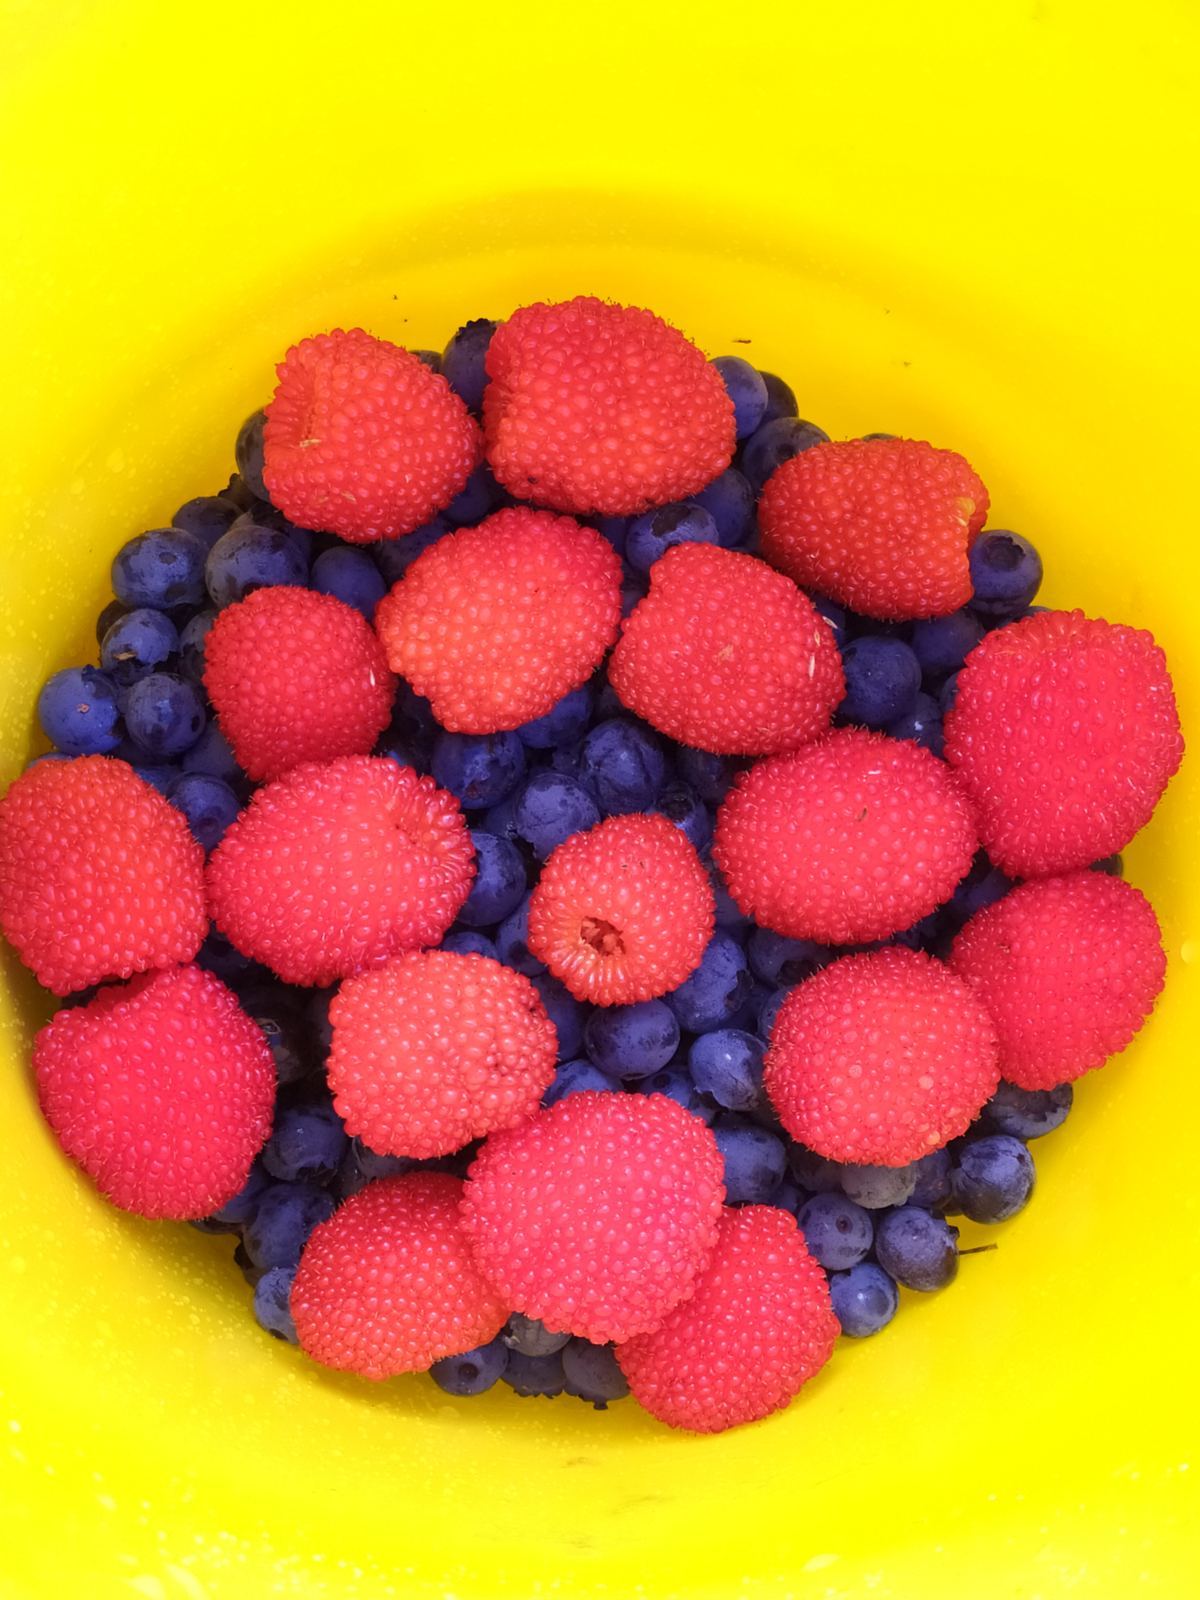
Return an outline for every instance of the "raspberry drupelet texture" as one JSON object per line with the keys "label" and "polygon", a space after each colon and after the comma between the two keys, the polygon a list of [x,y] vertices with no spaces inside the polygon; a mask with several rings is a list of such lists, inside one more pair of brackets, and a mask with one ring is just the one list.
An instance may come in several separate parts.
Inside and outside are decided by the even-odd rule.
{"label": "raspberry drupelet texture", "polygon": [[1164,983],[1166,963],[1158,923],[1151,905],[1136,888],[1105,873],[1084,871],[1023,884],[970,919],[955,939],[950,966],[980,997],[998,1030],[1002,1078],[1025,1089],[1047,1089],[1076,1078],[1126,1048],[1146,1020]]}
{"label": "raspberry drupelet texture", "polygon": [[535,1111],[554,1076],[558,1035],[530,979],[483,955],[433,951],[402,955],[385,966],[347,980],[331,1003],[332,1043],[327,1070],[336,1110],[350,1132],[379,1154],[424,1158],[452,1153],[473,1140],[514,1124]]}
{"label": "raspberry drupelet texture", "polygon": [[529,949],[577,998],[604,1006],[653,999],[677,988],[699,964],[713,931],[715,908],[711,883],[694,847],[678,829],[661,813],[614,816],[560,844],[547,861],[529,904]]}
{"label": "raspberry drupelet texture", "polygon": [[444,378],[430,370],[414,353],[357,329],[312,336],[291,347],[277,369],[278,381],[263,430],[264,480],[273,504],[300,527],[333,533],[353,543],[403,536],[422,526],[458,494],[481,456],[478,425]]}
{"label": "raspberry drupelet texture", "polygon": [[763,556],[798,583],[870,617],[896,620],[947,615],[967,603],[972,593],[967,548],[983,526],[989,506],[988,491],[962,456],[917,440],[875,439],[820,443],[783,463],[764,486],[759,509]]}
{"label": "raspberry drupelet texture", "polygon": [[203,880],[204,854],[180,812],[121,760],[93,756],[36,763],[17,779],[0,801],[0,929],[42,985],[61,996],[101,981],[192,960],[208,929]]}
{"label": "raspberry drupelet texture", "polygon": [[535,304],[516,311],[492,336],[486,363],[490,381],[484,395],[483,410],[487,456],[497,479],[518,498],[576,514],[628,515],[692,495],[729,467],[736,443],[733,405],[720,374],[684,335],[647,310],[608,303],[588,296],[559,304]]}
{"label": "raspberry drupelet texture", "polygon": [[222,730],[240,765],[253,780],[272,779],[302,762],[327,762],[341,756],[368,753],[390,720],[395,683],[378,639],[360,613],[334,597],[295,587],[272,587],[254,591],[247,598],[220,611],[206,641],[204,681]]}
{"label": "raspberry drupelet texture", "polygon": [[213,920],[237,950],[269,967],[287,983],[322,986],[387,961],[391,956],[438,943],[467,897],[474,877],[474,851],[464,817],[453,797],[426,778],[388,758],[351,756],[323,765],[304,765],[261,788],[226,834],[208,864],[207,883]]}
{"label": "raspberry drupelet texture", "polygon": [[1149,819],[1183,755],[1183,742],[1173,689],[1163,653],[1148,632],[1085,617],[1081,612],[1042,612],[989,634],[970,654],[957,682],[957,698],[945,721],[945,753],[976,805],[982,841],[992,860],[1012,877],[1035,877],[1071,871],[1122,849]]}
{"label": "raspberry drupelet texture", "polygon": [[696,1117],[667,1097],[580,1091],[515,1128],[490,1136],[470,1169],[463,1202],[463,1221],[478,1267],[515,1309],[553,1329],[601,1343],[648,1331],[691,1292],[714,1247],[723,1196],[722,1161],[712,1132]]}
{"label": "raspberry drupelet texture", "polygon": [[483,734],[509,730],[542,716],[589,678],[615,639],[620,617],[621,561],[606,538],[570,518],[520,507],[499,510],[479,525],[442,538],[418,558],[377,609],[376,625],[390,665],[430,702],[440,725],[453,732]]}
{"label": "raspberry drupelet texture", "polygon": [[661,1422],[693,1432],[713,1433],[764,1417],[785,1406],[830,1357],[840,1329],[832,1310],[826,1276],[809,1252],[793,1216],[774,1206],[751,1205],[722,1211],[716,1248],[692,1295],[669,1314],[659,1327],[618,1345],[617,1358],[636,1400]]}
{"label": "raspberry drupelet texture", "polygon": [[793,749],[828,729],[833,711],[846,692],[841,662],[832,630],[794,583],[753,557],[705,544],[682,544],[671,549],[652,567],[649,593],[627,620],[609,666],[610,682],[623,702],[662,733],[692,747],[718,754],[766,755]]}
{"label": "raspberry drupelet texture", "polygon": [[291,1291],[290,1306],[301,1348],[319,1363],[377,1381],[402,1373],[427,1369],[437,1360],[485,1345],[498,1334],[511,1311],[474,1265],[459,1217],[464,1183],[446,1173],[420,1172],[372,1181],[314,1230],[305,1246]]}
{"label": "raspberry drupelet texture", "polygon": [[105,987],[86,1005],[62,1010],[36,1036],[33,1061],[40,1107],[63,1148],[115,1206],[149,1217],[191,1219],[207,1216],[233,1198],[245,1186],[253,1160],[269,1135],[277,1081],[272,1056],[263,1031],[243,1012],[235,996],[213,974],[193,965],[140,975],[125,985]]}
{"label": "raspberry drupelet texture", "polygon": [[965,1131],[999,1082],[999,1052],[995,1029],[979,997],[939,961],[901,946],[839,959],[790,992],[777,1013],[764,1066],[764,1085],[781,1122],[794,1139],[829,1160],[892,1167],[907,1165]]}
{"label": "raspberry drupelet texture", "polygon": [[871,941],[908,928],[946,901],[970,868],[978,843],[971,805],[944,764],[919,745],[860,729],[844,729],[791,754],[761,761],[740,777],[718,812],[712,855],[738,907],[761,926],[790,937],[837,944]]}

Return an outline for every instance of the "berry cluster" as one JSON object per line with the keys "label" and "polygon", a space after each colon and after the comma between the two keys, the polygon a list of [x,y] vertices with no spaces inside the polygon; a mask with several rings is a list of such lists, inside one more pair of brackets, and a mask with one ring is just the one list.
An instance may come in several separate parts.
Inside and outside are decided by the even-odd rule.
{"label": "berry cluster", "polygon": [[988,490],[960,455],[884,434],[838,443],[804,420],[788,385],[737,357],[714,360],[652,313],[583,298],[465,324],[440,355],[338,330],[289,350],[271,403],[242,426],[231,481],[118,551],[96,664],[55,672],[37,702],[50,745],[0,799],[0,929],[63,1008],[34,1042],[37,1096],[63,1148],[116,1206],[231,1236],[261,1324],[323,1363],[375,1380],[424,1369],[450,1394],[574,1395],[601,1407],[630,1392],[660,1421],[703,1433],[757,1419],[787,1404],[845,1336],[873,1335],[896,1314],[901,1290],[936,1291],[959,1271],[958,1215],[987,1226],[1015,1215],[1033,1192],[1032,1142],[1063,1123],[1076,1079],[1127,1047],[1155,1004],[1166,969],[1155,913],[1112,858],[1148,819],[1183,753],[1163,652],[1145,632],[1035,606],[1042,561],[1019,534],[986,528]]}

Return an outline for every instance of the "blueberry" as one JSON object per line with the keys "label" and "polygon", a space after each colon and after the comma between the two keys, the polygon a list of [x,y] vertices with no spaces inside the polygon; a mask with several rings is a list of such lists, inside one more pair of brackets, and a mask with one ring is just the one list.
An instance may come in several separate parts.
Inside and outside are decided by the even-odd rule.
{"label": "blueberry", "polygon": [[469,896],[459,912],[459,921],[470,927],[495,925],[511,913],[519,904],[527,889],[527,877],[524,863],[519,852],[511,842],[481,830],[472,829],[471,836],[476,855],[476,874]]}
{"label": "blueberry", "polygon": [[492,940],[476,930],[452,929],[443,939],[439,948],[453,953],[482,955],[492,959],[499,959],[496,947]]}
{"label": "blueberry", "polygon": [[171,788],[179,779],[181,775],[179,769],[171,765],[137,763],[133,763],[133,767],[138,776],[148,783],[166,798]]}
{"label": "blueberry", "polygon": [[598,1409],[606,1409],[607,1404],[628,1395],[629,1387],[611,1346],[595,1344],[581,1338],[572,1338],[561,1352],[566,1391],[577,1398],[590,1402]]}
{"label": "blueberry", "polygon": [[101,642],[100,664],[117,688],[126,688],[139,678],[167,662],[180,648],[180,636],[172,621],[164,613],[148,608],[137,608],[124,614],[109,628]]}
{"label": "blueberry", "polygon": [[767,1203],[777,1208],[786,1210],[795,1216],[808,1198],[806,1194],[786,1172],[784,1176],[771,1194]]}
{"label": "blueberry", "polygon": [[722,356],[712,360],[711,364],[720,374],[733,404],[737,439],[745,439],[761,425],[769,403],[768,389],[761,374],[748,362],[737,356]]}
{"label": "blueberry", "polygon": [[261,497],[256,495],[240,474],[235,471],[229,478],[227,483],[219,492],[219,497],[228,500],[236,506],[240,514],[252,509],[262,503]]}
{"label": "blueberry", "polygon": [[718,929],[706,950],[698,967],[684,983],[666,997],[682,1028],[689,1032],[701,1033],[725,1026],[742,1005],[753,986],[744,951],[729,933]]}
{"label": "blueberry", "polygon": [[743,914],[729,893],[724,881],[715,865],[709,864],[709,876],[714,898],[714,912],[716,928],[737,936],[745,936],[752,926],[750,919]]}
{"label": "blueberry", "polygon": [[349,1142],[343,1124],[331,1106],[318,1104],[285,1108],[277,1112],[271,1135],[262,1152],[263,1165],[274,1178],[286,1181],[302,1181],[323,1185],[333,1179]]}
{"label": "blueberry", "polygon": [[688,1067],[696,1087],[725,1109],[744,1111],[752,1109],[761,1100],[764,1047],[762,1041],[750,1033],[735,1029],[720,1029],[700,1036],[693,1040],[688,1051]]}
{"label": "blueberry", "polygon": [[797,1219],[810,1252],[826,1271],[846,1271],[864,1259],[870,1251],[874,1235],[874,1224],[868,1211],[835,1190],[814,1194],[799,1210]]}
{"label": "blueberry", "polygon": [[551,1331],[539,1320],[514,1312],[499,1337],[508,1349],[528,1357],[538,1357],[553,1354],[563,1349],[570,1339],[571,1334]]}
{"label": "blueberry", "polygon": [[257,1159],[251,1166],[246,1182],[238,1193],[212,1214],[212,1220],[238,1229],[247,1223],[253,1215],[259,1200],[270,1185],[270,1179]]}
{"label": "blueberry", "polygon": [[244,482],[259,499],[269,500],[263,477],[264,454],[263,445],[263,434],[266,418],[265,410],[259,409],[246,418],[239,430],[235,445],[235,458],[238,471]]}
{"label": "blueberry", "polygon": [[592,524],[619,556],[624,556],[629,522],[629,518],[621,516],[598,516],[590,519]]}
{"label": "blueberry", "polygon": [[698,852],[702,854],[707,850],[712,838],[713,818],[697,794],[682,783],[670,782],[660,793],[655,810],[679,829]]}
{"label": "blueberry", "polygon": [[244,1279],[251,1288],[255,1288],[268,1269],[255,1263],[249,1254],[245,1246],[244,1239],[239,1239],[235,1247],[233,1259],[235,1264],[241,1272]]}
{"label": "blueberry", "polygon": [[794,418],[798,416],[798,402],[793,390],[783,379],[771,372],[760,369],[760,375],[767,392],[767,405],[760,427],[772,421],[782,418]]}
{"label": "blueberry", "polygon": [[52,675],[43,686],[37,699],[37,715],[43,731],[60,752],[68,756],[103,754],[115,750],[121,741],[117,687],[103,671],[86,667],[64,669]]}
{"label": "blueberry", "polygon": [[256,1268],[267,1269],[277,1266],[295,1266],[312,1230],[334,1213],[335,1203],[333,1196],[323,1189],[309,1183],[277,1183],[268,1188],[260,1198],[244,1231],[243,1240],[247,1255]]}
{"label": "blueberry", "polygon": [[208,593],[214,605],[219,608],[238,602],[257,589],[264,587],[305,585],[308,577],[308,563],[297,543],[289,533],[275,528],[265,527],[244,518],[234,523],[209,551],[204,570]]}
{"label": "blueberry", "polygon": [[932,1151],[913,1164],[916,1182],[909,1198],[912,1205],[931,1211],[942,1211],[949,1205],[951,1197],[951,1172],[954,1160],[948,1149],[943,1148]]}
{"label": "blueberry", "polygon": [[602,1071],[591,1060],[581,1057],[560,1063],[556,1069],[555,1077],[543,1096],[542,1105],[548,1108],[567,1096],[581,1091],[617,1092],[621,1083]]}
{"label": "blueberry", "polygon": [[1021,1210],[1029,1200],[1035,1184],[1036,1174],[1033,1160],[1024,1144],[1010,1135],[994,1135],[970,1140],[963,1145],[952,1173],[953,1206],[977,1223],[994,1223],[1006,1220]]}
{"label": "blueberry", "polygon": [[350,1145],[350,1150],[357,1165],[366,1181],[375,1181],[379,1179],[401,1175],[413,1169],[415,1164],[411,1158],[383,1154],[373,1151],[358,1139],[353,1139]]}
{"label": "blueberry", "polygon": [[531,749],[548,749],[573,743],[583,736],[591,720],[594,698],[594,693],[590,684],[585,683],[559,700],[552,709],[542,716],[523,725],[516,730],[523,743]]}
{"label": "blueberry", "polygon": [[504,800],[484,811],[478,820],[482,830],[513,844],[524,844],[516,830],[515,819],[516,805],[520,798],[519,789],[506,796]]}
{"label": "blueberry", "polygon": [[650,731],[631,718],[615,718],[599,722],[584,739],[580,762],[581,781],[594,793],[603,815],[647,811],[655,802],[666,780],[667,764],[661,741]]}
{"label": "blueberry", "polygon": [[813,1194],[840,1189],[842,1166],[819,1155],[800,1144],[794,1142],[788,1149],[788,1163],[790,1172],[800,1186]]}
{"label": "blueberry", "polygon": [[828,947],[808,940],[793,939],[764,928],[754,927],[746,944],[748,963],[753,974],[768,985],[788,987],[800,983],[828,964],[836,953]]}
{"label": "blueberry", "polygon": [[1064,1083],[1050,1089],[1028,1090],[1007,1082],[1002,1082],[982,1113],[989,1127],[998,1132],[1024,1141],[1042,1137],[1058,1128],[1066,1119],[1073,1105],[1073,1088],[1071,1083]]}
{"label": "blueberry", "polygon": [[108,630],[117,620],[131,609],[120,601],[115,599],[108,602],[99,613],[96,620],[95,633],[97,644],[101,642]]}
{"label": "blueberry", "polygon": [[253,1314],[262,1328],[274,1336],[293,1344],[298,1343],[298,1337],[290,1309],[290,1296],[295,1270],[290,1266],[275,1266],[263,1273],[254,1288]]}
{"label": "blueberry", "polygon": [[129,691],[124,706],[126,727],[130,736],[142,750],[157,758],[179,755],[193,747],[205,728],[206,716],[204,699],[194,683],[176,674],[157,672],[140,679]]}
{"label": "blueberry", "polygon": [[436,1360],[429,1369],[430,1375],[440,1388],[449,1394],[464,1397],[478,1395],[493,1387],[505,1372],[509,1358],[509,1350],[500,1339],[496,1338],[489,1343],[462,1354]]}
{"label": "blueberry", "polygon": [[736,758],[713,754],[680,745],[676,751],[676,766],[680,779],[708,805],[716,805],[723,801],[743,766]]}
{"label": "blueberry", "polygon": [[149,531],[127,542],[118,552],[111,566],[112,587],[117,598],[130,608],[144,607],[166,610],[179,606],[200,605],[205,599],[204,580],[206,549],[198,538],[180,529],[164,528]]}
{"label": "blueberry", "polygon": [[960,669],[969,653],[982,639],[985,630],[977,617],[967,610],[960,610],[947,616],[914,622],[912,630],[911,645],[926,678],[937,678]]}
{"label": "blueberry", "polygon": [[676,1063],[637,1083],[636,1089],[643,1094],[659,1094],[674,1100],[707,1124],[711,1124],[717,1115],[717,1109],[702,1096],[690,1074]]}
{"label": "blueberry", "polygon": [[837,712],[844,721],[879,730],[914,711],[921,685],[921,669],[913,650],[901,640],[874,633],[855,639],[844,649],[842,657],[846,683],[846,694]]}
{"label": "blueberry", "polygon": [[993,865],[984,852],[978,852],[967,875],[957,887],[949,903],[949,910],[959,921],[965,921],[979,911],[1001,899],[1013,886],[1012,881],[998,868]]}
{"label": "blueberry", "polygon": [[435,543],[449,531],[449,524],[440,517],[435,516],[430,522],[402,537],[383,541],[373,546],[375,560],[386,585],[390,588],[401,579],[418,556]]}
{"label": "blueberry", "polygon": [[754,531],[755,495],[750,483],[743,473],[735,468],[729,468],[693,497],[692,502],[707,512],[716,526],[718,541],[723,547],[732,548],[744,546]]}
{"label": "blueberry", "polygon": [[167,791],[167,797],[184,815],[194,836],[208,853],[214,849],[237,816],[241,808],[237,795],[222,779],[199,773],[188,772],[176,777]]}
{"label": "blueberry", "polygon": [[521,1397],[555,1397],[563,1392],[565,1385],[561,1352],[554,1352],[538,1356],[528,1356],[512,1348],[502,1379]]}
{"label": "blueberry", "polygon": [[[623,579],[620,591],[620,615],[622,620],[626,620],[647,595],[649,586],[648,577],[635,573],[630,569]],[[609,707],[610,714],[620,714],[616,705]]]}
{"label": "blueberry", "polygon": [[916,1205],[906,1204],[884,1214],[879,1220],[875,1235],[875,1250],[879,1265],[903,1286],[923,1292],[931,1292],[947,1286],[955,1277],[958,1269],[957,1228]]}
{"label": "blueberry", "polygon": [[742,450],[741,469],[757,496],[766,482],[783,463],[817,444],[828,441],[829,436],[816,425],[792,416],[785,416],[763,423],[745,443]]}
{"label": "blueberry", "polygon": [[368,622],[372,622],[377,604],[388,590],[377,565],[365,551],[342,546],[325,551],[312,564],[311,587],[319,592],[332,596],[359,611]]}
{"label": "blueberry", "polygon": [[993,529],[980,534],[968,551],[971,581],[973,586],[972,609],[989,619],[1012,618],[1029,606],[1040,587],[1044,570],[1040,556],[1030,541],[1009,530]]}
{"label": "blueberry", "polygon": [[787,1162],[787,1152],[783,1140],[768,1130],[741,1117],[720,1114],[711,1126],[723,1159],[727,1202],[731,1204],[750,1203],[765,1203],[783,1177]]}
{"label": "blueberry", "polygon": [[216,610],[204,609],[193,615],[179,633],[179,669],[182,674],[196,682],[202,681],[205,664],[205,648],[208,635],[216,619]]}
{"label": "blueberry", "polygon": [[830,1280],[830,1292],[833,1310],[845,1335],[856,1338],[863,1338],[876,1334],[892,1320],[898,1308],[899,1298],[895,1281],[879,1266],[871,1262],[863,1262],[843,1273],[835,1273]]}
{"label": "blueberry", "polygon": [[441,371],[452,389],[457,393],[471,411],[477,413],[481,410],[484,390],[488,381],[485,364],[488,348],[499,323],[494,321],[481,318],[468,321],[455,332],[447,344],[441,356]]}
{"label": "blueberry", "polygon": [[441,369],[441,352],[425,349],[414,349],[409,352],[418,359],[424,365],[432,371],[440,373]]}
{"label": "blueberry", "polygon": [[843,1164],[839,1176],[839,1183],[844,1193],[865,1208],[874,1210],[903,1204],[911,1195],[916,1183],[917,1175],[914,1163],[906,1166],[894,1167],[867,1165]]}
{"label": "blueberry", "polygon": [[544,860],[563,842],[576,833],[587,831],[600,821],[600,813],[590,793],[581,783],[552,770],[535,773],[523,787],[514,805],[513,824],[518,837],[527,842],[539,860]]}
{"label": "blueberry", "polygon": [[281,1085],[298,1081],[312,1072],[323,1054],[311,1029],[311,1017],[306,1015],[296,994],[277,983],[255,983],[239,985],[243,1009],[263,1031],[272,1055],[278,1081]]}
{"label": "blueberry", "polygon": [[197,741],[182,757],[181,764],[184,772],[199,774],[219,779],[231,786],[243,781],[245,777],[235,758],[226,738],[215,721],[210,721]]}
{"label": "blueberry", "polygon": [[768,992],[760,1005],[757,1015],[755,1027],[758,1035],[764,1042],[768,1042],[780,1007],[790,991],[789,987],[785,986]]}
{"label": "blueberry", "polygon": [[957,697],[959,674],[954,672],[945,680],[938,693],[938,704],[944,718],[954,707]]}
{"label": "blueberry", "polygon": [[436,782],[456,796],[465,809],[479,809],[495,805],[513,790],[524,775],[526,768],[525,748],[515,733],[505,732],[479,736],[442,732],[437,738],[433,749],[431,769]]}
{"label": "blueberry", "polygon": [[835,641],[840,651],[844,649],[850,637],[850,625],[845,608],[824,596],[812,595],[811,599],[815,609],[833,631]]}
{"label": "blueberry", "polygon": [[584,1027],[584,1039],[587,1055],[598,1068],[614,1077],[637,1080],[657,1073],[672,1059],[680,1042],[680,1026],[670,1007],[659,998],[623,1006],[598,1007],[593,1010]]}
{"label": "blueberry", "polygon": [[499,960],[528,976],[544,971],[544,965],[529,950],[528,939],[529,899],[527,896],[516,909],[497,927],[495,941]]}
{"label": "blueberry", "polygon": [[548,1016],[555,1027],[558,1039],[558,1061],[576,1058],[583,1046],[584,1030],[584,1008],[569,992],[560,981],[548,973],[536,973],[530,980],[537,991]]}
{"label": "blueberry", "polygon": [[695,502],[685,501],[664,506],[635,517],[629,525],[626,547],[626,559],[635,573],[646,574],[671,546],[683,543],[700,543],[717,544],[719,540],[717,526],[709,512]]}
{"label": "blueberry", "polygon": [[172,525],[195,536],[207,551],[241,513],[241,508],[233,501],[223,496],[201,496],[188,501],[177,510],[172,519]]}
{"label": "blueberry", "polygon": [[463,488],[440,514],[454,527],[477,525],[505,501],[505,492],[496,481],[486,463],[482,463],[472,471]]}
{"label": "blueberry", "polygon": [[401,737],[419,744],[432,742],[441,730],[434,716],[430,702],[424,697],[417,694],[402,678],[397,684],[389,735]]}
{"label": "blueberry", "polygon": [[887,725],[886,732],[894,739],[914,742],[941,759],[944,753],[944,732],[941,711],[937,700],[922,691],[917,695],[913,708],[910,712]]}
{"label": "blueberry", "polygon": [[1124,864],[1121,853],[1117,853],[1091,864],[1091,870],[1100,872],[1120,879],[1124,874]]}
{"label": "blueberry", "polygon": [[236,949],[214,925],[205,938],[195,959],[197,964],[229,983],[244,977],[255,969],[255,963]]}

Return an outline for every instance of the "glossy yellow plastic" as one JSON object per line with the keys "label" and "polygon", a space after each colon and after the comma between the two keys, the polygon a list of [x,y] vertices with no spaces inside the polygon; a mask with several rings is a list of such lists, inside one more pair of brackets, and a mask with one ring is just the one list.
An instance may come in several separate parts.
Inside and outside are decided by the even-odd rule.
{"label": "glossy yellow plastic", "polygon": [[[520,6],[218,3],[194,7],[111,1],[3,9],[4,199],[1,216],[0,779],[37,749],[33,697],[47,671],[88,657],[111,554],[124,539],[225,480],[236,423],[270,392],[273,359],[298,335],[355,322],[414,346],[439,346],[462,318],[585,290],[656,307],[716,353],[733,350],[789,377],[807,414],[837,434],[895,430],[963,449],[992,488],[994,524],[1024,529],[1046,553],[1046,599],[1151,627],[1170,653],[1186,727],[1200,739],[1196,532],[1196,9],[1189,4],[992,3]],[[59,1155],[35,1112],[25,1060],[46,1003],[6,952],[0,1001],[0,1595],[199,1600],[209,1597],[711,1597],[718,1600],[1185,1595],[1196,1592],[1197,1037],[1200,1032],[1200,820],[1194,755],[1127,863],[1163,917],[1171,974],[1157,1017],[1128,1055],[1082,1085],[1070,1124],[1040,1148],[1036,1200],[943,1295],[910,1301],[886,1335],[844,1348],[788,1414],[714,1440],[672,1435],[626,1404],[602,1415],[570,1402],[452,1401],[421,1377],[377,1387],[324,1373],[256,1330],[226,1241],[110,1211]]]}

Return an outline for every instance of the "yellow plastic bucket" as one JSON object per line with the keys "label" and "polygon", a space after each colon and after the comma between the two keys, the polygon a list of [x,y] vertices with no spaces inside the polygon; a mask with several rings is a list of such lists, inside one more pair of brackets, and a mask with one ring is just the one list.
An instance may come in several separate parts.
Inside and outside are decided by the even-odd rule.
{"label": "yellow plastic bucket", "polygon": [[[236,423],[270,391],[273,358],[310,330],[358,323],[403,343],[438,346],[467,315],[502,315],[524,300],[590,291],[655,307],[716,353],[735,350],[790,378],[807,414],[835,433],[903,431],[964,450],[992,489],[994,523],[1023,529],[1047,556],[1046,599],[1152,627],[1171,656],[1185,724],[1197,738],[1200,659],[1195,612],[1197,13],[1188,3],[1116,7],[1073,0],[737,7],[610,0],[605,7],[210,4],[197,8],[111,1],[5,10],[0,50],[6,196],[0,222],[4,445],[0,484],[0,780],[36,749],[33,697],[48,671],[87,658],[115,547],[227,475]],[[1036,1201],[943,1295],[912,1301],[879,1339],[845,1347],[788,1414],[713,1440],[671,1435],[628,1404],[606,1413],[495,1394],[455,1403],[421,1377],[376,1387],[323,1372],[256,1330],[226,1241],[112,1212],[60,1156],[36,1114],[25,1061],[47,1003],[6,951],[0,1000],[0,1595],[182,1600],[232,1596],[610,1597],[977,1597],[1184,1595],[1197,1591],[1195,1042],[1200,1028],[1200,821],[1194,756],[1127,864],[1162,916],[1172,970],[1157,1017],[1128,1055],[1079,1087],[1076,1114],[1041,1148]]]}

